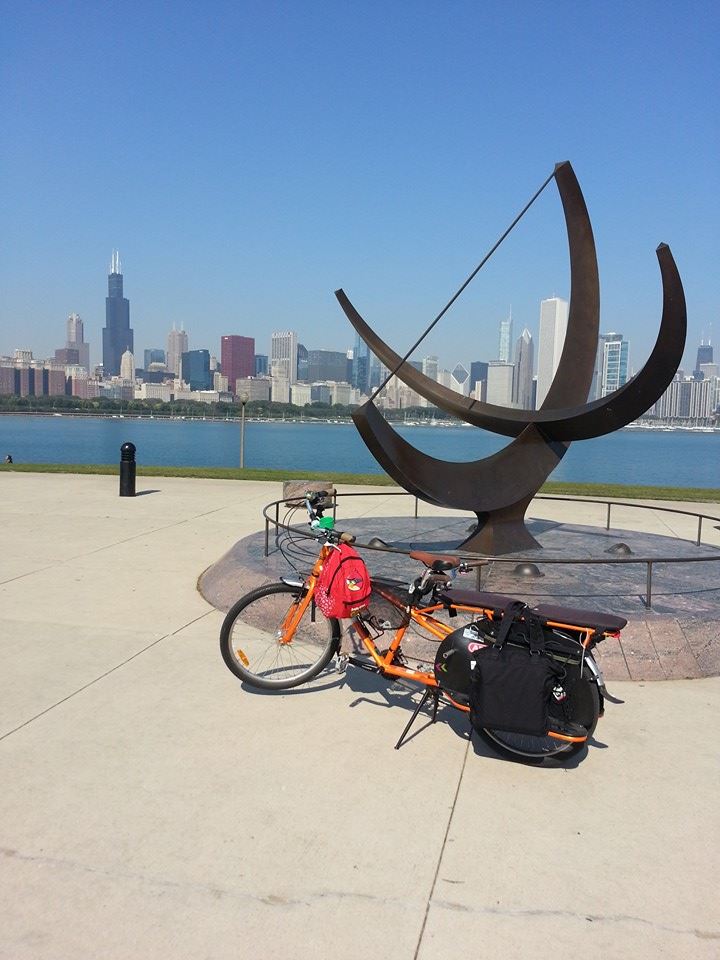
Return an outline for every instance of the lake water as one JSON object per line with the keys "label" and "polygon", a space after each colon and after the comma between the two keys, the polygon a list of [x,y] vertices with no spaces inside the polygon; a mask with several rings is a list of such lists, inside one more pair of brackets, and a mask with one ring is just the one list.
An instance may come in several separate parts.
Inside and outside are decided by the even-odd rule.
{"label": "lake water", "polygon": [[[136,446],[139,465],[233,467],[239,465],[239,423],[222,421],[126,419],[45,416],[1,415],[0,420],[0,459],[10,452],[17,463],[59,463],[118,464],[121,443],[131,440]],[[574,443],[550,479],[578,482],[598,482],[689,487],[720,487],[720,433],[709,434],[687,431],[624,430],[602,438]],[[351,424],[304,422],[247,422],[245,437],[245,466],[262,468],[361,473],[382,472]],[[502,448],[510,440],[469,427],[398,426],[398,432],[421,450],[445,460],[470,460],[484,457]]]}

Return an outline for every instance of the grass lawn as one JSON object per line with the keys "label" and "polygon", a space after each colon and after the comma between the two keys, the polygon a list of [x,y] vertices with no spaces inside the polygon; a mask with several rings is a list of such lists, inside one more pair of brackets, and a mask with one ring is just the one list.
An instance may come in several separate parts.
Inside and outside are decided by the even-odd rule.
{"label": "grass lawn", "polygon": [[[142,465],[137,468],[137,477],[184,477],[210,479],[274,481],[279,482],[292,479],[329,480],[336,484],[348,484],[382,486],[397,486],[386,474],[351,474],[328,471],[313,473],[304,471],[226,468],[202,468],[147,466]],[[575,496],[608,499],[620,498],[704,502],[720,503],[720,488],[688,488],[588,483],[571,483],[548,481],[539,491],[544,494]],[[95,474],[118,475],[118,466],[99,465],[47,464],[0,464],[0,470],[8,472],[25,472],[71,474]]]}

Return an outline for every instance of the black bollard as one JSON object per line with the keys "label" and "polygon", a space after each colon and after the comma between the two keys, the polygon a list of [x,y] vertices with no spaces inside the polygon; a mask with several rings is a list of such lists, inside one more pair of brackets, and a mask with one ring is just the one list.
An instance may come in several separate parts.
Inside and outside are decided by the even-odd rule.
{"label": "black bollard", "polygon": [[120,476],[120,497],[135,497],[136,465],[135,458],[136,446],[131,442],[125,442],[121,447]]}

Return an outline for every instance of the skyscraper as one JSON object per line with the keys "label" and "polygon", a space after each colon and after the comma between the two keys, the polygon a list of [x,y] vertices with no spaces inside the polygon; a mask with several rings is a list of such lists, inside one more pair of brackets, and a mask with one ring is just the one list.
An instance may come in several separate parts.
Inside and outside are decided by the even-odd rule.
{"label": "skyscraper", "polygon": [[538,349],[537,394],[536,400],[537,408],[541,408],[549,390],[559,363],[566,334],[568,318],[568,302],[560,298],[554,297],[541,301]]}
{"label": "skyscraper", "polygon": [[470,378],[469,389],[470,393],[474,392],[477,382],[487,381],[488,366],[487,362],[479,361],[473,361],[470,365]]}
{"label": "skyscraper", "polygon": [[182,354],[188,352],[188,337],[186,332],[182,329],[177,331],[173,322],[173,329],[168,333],[167,346],[166,364],[168,372],[173,373],[176,377],[180,377],[182,372]]}
{"label": "skyscraper", "polygon": [[286,379],[290,385],[297,382],[297,355],[298,341],[297,334],[293,331],[272,332],[271,339],[270,370],[272,379]]}
{"label": "skyscraper", "polygon": [[191,390],[211,390],[213,379],[210,370],[210,356],[207,348],[184,352],[181,359],[182,380],[188,384]]}
{"label": "skyscraper", "polygon": [[489,361],[488,366],[486,399],[488,403],[503,406],[509,406],[512,402],[515,368],[513,364],[500,361]]}
{"label": "skyscraper", "polygon": [[452,389],[466,397],[469,393],[470,373],[462,363],[458,362],[452,370],[450,384]]}
{"label": "skyscraper", "polygon": [[713,364],[713,348],[709,339],[706,345],[703,337],[699,346],[698,346],[696,363],[693,377],[697,380],[702,379],[701,364]]}
{"label": "skyscraper", "polygon": [[129,300],[123,296],[123,277],[118,251],[113,251],[108,279],[108,296],[106,300],[106,324],[103,330],[103,372],[106,377],[119,375],[122,355],[127,350],[134,352],[134,340],[133,331],[129,324]]}
{"label": "skyscraper", "polygon": [[78,314],[73,313],[67,318],[66,325],[66,339],[65,348],[71,350],[76,350],[78,353],[78,363],[81,365],[89,372],[90,367],[89,350],[89,344],[84,341],[84,337],[83,322]]}
{"label": "skyscraper", "polygon": [[255,342],[254,338],[237,335],[223,335],[221,339],[221,354],[220,363],[222,375],[227,377],[229,391],[235,395],[237,379],[255,376]]}
{"label": "skyscraper", "polygon": [[512,398],[513,405],[525,409],[532,409],[532,399],[534,352],[534,347],[532,337],[529,331],[525,328],[515,344],[514,358],[515,374],[513,385]]}
{"label": "skyscraper", "polygon": [[368,346],[356,332],[355,344],[353,355],[352,385],[358,389],[364,394],[369,393],[370,371],[370,352]]}
{"label": "skyscraper", "polygon": [[629,345],[620,333],[600,334],[598,349],[598,374],[597,397],[603,397],[613,392],[626,383],[628,372],[628,363]]}
{"label": "skyscraper", "polygon": [[134,355],[128,350],[123,353],[121,358],[120,371],[120,375],[123,379],[134,382],[135,378],[135,374]]}
{"label": "skyscraper", "polygon": [[438,356],[430,356],[424,358],[422,361],[422,370],[423,374],[433,381],[437,381],[438,373]]}
{"label": "skyscraper", "polygon": [[499,331],[499,338],[498,359],[505,362],[511,362],[512,328],[512,315],[511,310],[508,318],[500,322]]}

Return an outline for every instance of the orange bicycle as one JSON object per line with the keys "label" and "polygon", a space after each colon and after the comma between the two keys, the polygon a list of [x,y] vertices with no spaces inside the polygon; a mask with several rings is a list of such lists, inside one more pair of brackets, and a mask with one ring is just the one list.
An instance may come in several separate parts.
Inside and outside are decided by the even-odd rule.
{"label": "orange bicycle", "polygon": [[[280,691],[306,683],[326,671],[335,657],[339,671],[350,665],[378,674],[392,682],[407,682],[425,691],[395,747],[399,748],[424,705],[431,699],[434,722],[440,702],[469,714],[467,683],[470,662],[456,663],[448,674],[446,661],[448,642],[459,631],[490,644],[511,597],[455,587],[455,577],[488,562],[416,551],[409,556],[424,565],[424,571],[409,583],[375,577],[369,607],[350,620],[344,632],[339,620],[322,616],[313,599],[322,568],[334,543],[355,541],[351,535],[329,528],[315,530],[321,546],[308,575],[287,576],[249,592],[231,607],[221,627],[220,646],[225,665],[241,680],[254,687]],[[483,728],[480,735],[500,753],[534,763],[551,756],[564,761],[582,748],[593,733],[608,694],[592,652],[597,643],[608,637],[617,637],[627,620],[599,612],[538,604],[531,612],[542,620],[547,655],[563,667],[564,678],[550,702],[548,731],[544,737]],[[312,527],[322,523],[323,493],[312,493],[304,501]],[[289,532],[288,541],[298,548],[298,539]]]}

